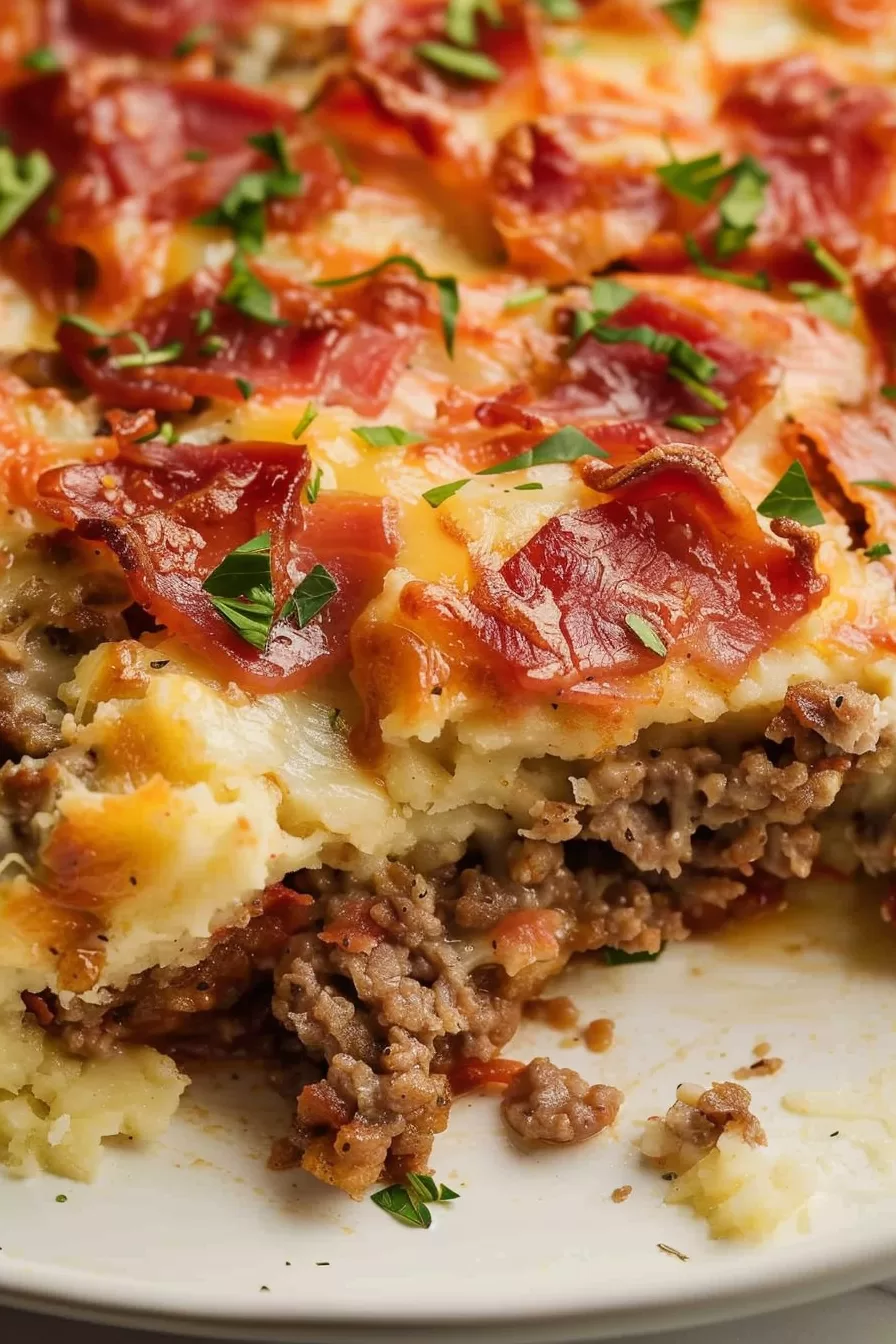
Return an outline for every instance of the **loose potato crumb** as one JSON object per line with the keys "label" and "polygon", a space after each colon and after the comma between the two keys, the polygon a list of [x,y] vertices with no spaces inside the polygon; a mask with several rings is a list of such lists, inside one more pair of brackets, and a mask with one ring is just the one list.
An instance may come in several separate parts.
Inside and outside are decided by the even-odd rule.
{"label": "loose potato crumb", "polygon": [[591,1052],[602,1053],[610,1049],[613,1044],[615,1024],[612,1019],[602,1018],[591,1021],[585,1028],[582,1034],[585,1045]]}
{"label": "loose potato crumb", "polygon": [[632,1185],[624,1185],[614,1189],[611,1195],[612,1203],[620,1204],[626,1201],[632,1193]]}
{"label": "loose potato crumb", "polygon": [[775,1075],[784,1065],[783,1059],[776,1057],[763,1057],[758,1059],[751,1065],[741,1067],[734,1071],[734,1078],[741,1080],[754,1077]]}

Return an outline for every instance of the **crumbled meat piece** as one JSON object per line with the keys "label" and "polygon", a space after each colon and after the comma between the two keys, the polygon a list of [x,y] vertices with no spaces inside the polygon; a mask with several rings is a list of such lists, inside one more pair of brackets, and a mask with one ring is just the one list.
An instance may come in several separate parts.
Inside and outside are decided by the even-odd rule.
{"label": "crumbled meat piece", "polygon": [[509,1127],[524,1140],[540,1143],[562,1144],[583,1142],[599,1133],[614,1122],[623,1100],[623,1094],[615,1088],[601,1084],[589,1085],[575,1070],[559,1068],[546,1058],[540,1057],[533,1060],[508,1086],[501,1103],[502,1116]]}
{"label": "crumbled meat piece", "polygon": [[611,1195],[612,1202],[619,1204],[624,1202],[628,1199],[632,1192],[632,1185],[624,1185],[614,1189]]}
{"label": "crumbled meat piece", "polygon": [[533,819],[532,828],[520,830],[520,835],[531,840],[552,843],[564,842],[575,838],[582,829],[578,817],[579,805],[541,800],[531,807],[530,815]]}
{"label": "crumbled meat piece", "polygon": [[860,755],[870,752],[877,746],[885,719],[877,697],[861,690],[853,683],[829,686],[817,681],[808,681],[791,688],[786,693],[783,709],[769,725],[765,735],[777,744],[792,739],[797,760],[813,762],[822,755],[843,752]]}
{"label": "crumbled meat piece", "polygon": [[762,1076],[771,1076],[780,1071],[784,1064],[783,1058],[775,1057],[761,1057],[748,1066],[740,1067],[734,1071],[734,1077],[740,1080]]}
{"label": "crumbled meat piece", "polygon": [[734,1133],[751,1146],[765,1145],[767,1141],[762,1127],[750,1110],[751,1094],[736,1082],[714,1083],[711,1088],[703,1090],[697,1085],[682,1085],[677,1089],[676,1100],[663,1117],[651,1117],[647,1122],[640,1144],[641,1153],[665,1171],[672,1171],[679,1175],[692,1167],[717,1145],[722,1133]]}

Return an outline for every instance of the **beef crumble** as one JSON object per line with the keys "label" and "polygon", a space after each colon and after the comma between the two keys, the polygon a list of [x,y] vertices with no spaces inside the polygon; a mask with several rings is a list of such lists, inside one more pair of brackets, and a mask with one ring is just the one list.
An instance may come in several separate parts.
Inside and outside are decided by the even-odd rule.
{"label": "beef crumble", "polygon": [[[492,1062],[516,1032],[524,1007],[574,954],[609,947],[652,952],[750,907],[760,871],[764,883],[807,873],[818,846],[817,816],[835,799],[847,774],[877,751],[881,718],[877,700],[854,688],[806,684],[792,689],[761,740],[741,749],[633,745],[600,759],[575,784],[575,803],[535,808],[534,821],[500,858],[477,864],[474,856],[424,877],[401,862],[385,863],[365,881],[333,869],[296,873],[258,905],[246,926],[218,936],[197,967],[146,971],[103,1006],[46,1001],[49,1024],[75,1053],[98,1053],[135,1039],[187,1054],[263,1053],[274,1059],[297,1107],[290,1136],[276,1146],[275,1165],[299,1164],[322,1180],[359,1197],[371,1183],[426,1168],[434,1137],[446,1127],[453,1079]],[[501,1108],[508,1125],[524,1139],[552,1143],[580,1142],[613,1123],[622,1095],[539,1058],[511,1075]],[[657,1129],[678,1172],[711,1148],[726,1129],[739,1126],[748,1142],[764,1141],[743,1087],[726,1085],[680,1097]]]}

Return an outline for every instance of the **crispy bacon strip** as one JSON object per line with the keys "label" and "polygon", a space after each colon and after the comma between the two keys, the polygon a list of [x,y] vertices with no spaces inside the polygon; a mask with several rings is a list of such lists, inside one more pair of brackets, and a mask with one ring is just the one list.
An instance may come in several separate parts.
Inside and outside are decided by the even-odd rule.
{"label": "crispy bacon strip", "polygon": [[217,34],[238,32],[247,27],[257,6],[257,0],[57,0],[47,6],[47,40],[66,50],[89,51],[126,51],[160,59],[173,58],[178,41],[197,28],[207,27]]}
{"label": "crispy bacon strip", "polygon": [[[211,447],[139,445],[123,441],[118,459],[96,465],[72,466],[44,474],[38,485],[42,510],[82,536],[106,543],[119,559],[136,599],[162,624],[210,662],[219,674],[257,692],[280,692],[302,685],[316,670],[345,659],[351,627],[362,609],[379,589],[398,547],[390,501],[338,492],[321,494],[313,508],[303,508],[300,497],[310,463],[305,448],[260,442]],[[243,640],[217,612],[201,584],[227,554],[264,530],[271,533],[271,566],[275,594],[281,601],[318,562],[326,566],[338,585],[337,594],[303,630],[282,617],[275,621],[267,648],[260,652]]]}
{"label": "crispy bacon strip", "polygon": [[[362,414],[378,414],[387,402],[417,340],[422,324],[433,324],[429,298],[415,279],[399,268],[335,296],[312,287],[288,283],[276,273],[255,267],[277,296],[277,308],[285,326],[272,326],[242,313],[221,298],[228,276],[206,270],[197,271],[187,282],[145,304],[131,325],[155,350],[176,343],[182,350],[172,362],[148,368],[115,368],[116,357],[134,352],[134,344],[124,335],[109,342],[62,321],[56,334],[61,349],[76,375],[108,405],[172,411],[189,410],[197,396],[239,402],[244,399],[237,378],[248,380],[255,391],[270,395],[315,396],[319,401],[346,404]],[[195,318],[204,308],[212,312],[212,327],[199,331]],[[214,334],[214,347],[208,345],[209,331]]]}
{"label": "crispy bacon strip", "polygon": [[[442,586],[412,582],[401,593],[400,614],[416,629],[450,645],[455,657],[472,668],[481,660],[499,684],[532,694],[587,701],[597,695],[616,696],[643,674],[659,671],[666,664],[687,663],[730,685],[758,655],[822,600],[828,581],[814,569],[815,536],[785,519],[774,522],[769,537],[746,500],[735,490],[712,455],[698,448],[656,448],[633,464],[614,471],[590,459],[582,469],[588,483],[608,497],[599,506],[556,516],[498,570],[486,570],[468,598]],[[645,645],[627,623],[628,616],[647,623],[669,652],[665,661]]]}

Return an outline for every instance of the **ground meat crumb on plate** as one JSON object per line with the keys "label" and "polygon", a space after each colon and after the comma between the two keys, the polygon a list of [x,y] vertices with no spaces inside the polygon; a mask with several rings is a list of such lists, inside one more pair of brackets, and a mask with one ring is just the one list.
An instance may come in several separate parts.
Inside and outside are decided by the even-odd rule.
{"label": "ground meat crumb on plate", "polygon": [[623,1094],[615,1088],[601,1084],[590,1085],[574,1070],[556,1067],[548,1058],[535,1058],[509,1085],[501,1102],[502,1116],[511,1130],[527,1141],[554,1144],[580,1143],[599,1133],[614,1122],[623,1100]]}

